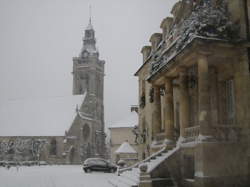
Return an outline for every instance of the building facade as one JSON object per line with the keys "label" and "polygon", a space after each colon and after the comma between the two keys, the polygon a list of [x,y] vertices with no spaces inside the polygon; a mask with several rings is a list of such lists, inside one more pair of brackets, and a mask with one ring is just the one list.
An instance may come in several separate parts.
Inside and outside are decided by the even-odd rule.
{"label": "building facade", "polygon": [[106,151],[105,144],[104,121],[104,107],[103,103],[104,95],[103,91],[104,89],[104,67],[105,61],[99,59],[99,53],[96,47],[95,31],[94,30],[90,19],[89,23],[85,31],[85,34],[83,38],[83,46],[79,56],[73,58],[73,94],[78,95],[83,95],[83,103],[77,109],[77,114],[69,130],[67,131],[65,136],[66,140],[66,150],[68,161],[71,163],[78,163],[83,161],[87,158],[92,157],[105,157]]}
{"label": "building facade", "polygon": [[106,151],[104,127],[104,109],[103,100],[104,78],[104,66],[105,62],[99,59],[99,53],[96,47],[95,31],[94,30],[90,19],[83,38],[83,46],[79,56],[73,58],[73,95],[81,95],[82,101],[76,109],[76,115],[69,129],[61,136],[20,136],[10,137],[8,136],[0,137],[0,161],[14,161],[18,162],[27,161],[46,161],[51,164],[81,164],[86,158],[93,157],[106,157]]}
{"label": "building facade", "polygon": [[[245,187],[249,185],[250,172],[250,143],[249,139],[250,117],[249,113],[250,103],[250,56],[249,43],[250,33],[249,21],[250,1],[246,0],[183,0],[176,3],[171,12],[173,16],[165,18],[161,23],[162,33],[156,33],[151,36],[150,41],[151,45],[142,47],[143,63],[135,75],[139,78],[139,126],[141,136],[146,136],[145,141],[140,144],[140,153],[141,165],[139,173],[138,186],[143,187],[165,186],[224,187]],[[125,175],[128,170],[123,170]]]}
{"label": "building facade", "polygon": [[117,163],[119,160],[119,158],[117,156],[116,152],[121,145],[125,142],[127,141],[129,143],[130,147],[131,145],[136,152],[138,149],[138,143],[136,140],[136,133],[135,135],[134,130],[137,126],[138,128],[138,115],[136,111],[132,111],[128,117],[120,121],[118,121],[114,123],[109,127],[110,135],[110,146],[111,156],[111,160],[113,163]]}

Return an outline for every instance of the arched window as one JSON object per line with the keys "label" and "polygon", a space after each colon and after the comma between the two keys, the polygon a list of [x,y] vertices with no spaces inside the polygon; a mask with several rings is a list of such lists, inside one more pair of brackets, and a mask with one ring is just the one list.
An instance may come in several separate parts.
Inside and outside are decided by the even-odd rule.
{"label": "arched window", "polygon": [[85,124],[82,129],[82,135],[84,140],[87,140],[89,138],[90,134],[90,129],[88,124]]}
{"label": "arched window", "polygon": [[57,155],[57,143],[56,139],[52,139],[50,143],[50,155]]}

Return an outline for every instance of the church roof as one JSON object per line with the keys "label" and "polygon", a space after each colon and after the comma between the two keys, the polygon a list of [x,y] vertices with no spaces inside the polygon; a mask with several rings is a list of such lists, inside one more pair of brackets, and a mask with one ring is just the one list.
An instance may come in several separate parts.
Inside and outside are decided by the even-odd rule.
{"label": "church roof", "polygon": [[135,153],[133,154],[137,153],[133,147],[126,141],[124,142],[123,142],[121,146],[115,151],[116,154],[123,153]]}
{"label": "church roof", "polygon": [[63,136],[66,130],[68,130],[74,119],[76,114],[76,106],[81,104],[84,98],[84,95],[77,95],[73,96],[60,97],[48,98],[35,98],[33,99],[9,102],[4,103],[0,109],[0,136]]}
{"label": "church roof", "polygon": [[120,128],[129,127],[133,127],[137,125],[138,125],[138,114],[134,111],[132,112],[130,112],[128,116],[123,119],[111,124],[109,128]]}

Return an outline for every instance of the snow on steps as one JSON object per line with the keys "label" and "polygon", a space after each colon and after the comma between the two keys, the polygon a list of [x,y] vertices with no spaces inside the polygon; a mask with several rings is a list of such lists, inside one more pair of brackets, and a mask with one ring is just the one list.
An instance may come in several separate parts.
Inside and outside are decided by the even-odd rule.
{"label": "snow on steps", "polygon": [[[120,172],[120,176],[118,176],[111,181],[110,180],[110,185],[111,183],[113,187],[137,187],[139,183],[140,174],[140,170],[139,168],[140,164],[144,164],[143,163],[148,165],[148,173],[152,172],[155,169],[170,156],[174,153],[179,149],[179,146],[178,146],[171,150],[166,150],[166,148],[164,148],[157,152],[153,154],[149,157],[142,161],[137,163],[130,167],[122,169],[118,172]],[[156,182],[159,180],[170,180],[168,179],[155,179],[155,183]]]}
{"label": "snow on steps", "polygon": [[150,173],[158,166],[163,162],[170,156],[174,153],[179,149],[179,145],[178,147],[175,147],[174,149],[167,151],[169,152],[163,153],[154,160],[153,160],[146,165],[148,165],[148,169],[147,172]]}
{"label": "snow on steps", "polygon": [[126,177],[125,175],[123,176],[115,176],[109,180],[109,182],[112,186],[113,187],[138,187],[138,182],[136,182],[130,177]]}

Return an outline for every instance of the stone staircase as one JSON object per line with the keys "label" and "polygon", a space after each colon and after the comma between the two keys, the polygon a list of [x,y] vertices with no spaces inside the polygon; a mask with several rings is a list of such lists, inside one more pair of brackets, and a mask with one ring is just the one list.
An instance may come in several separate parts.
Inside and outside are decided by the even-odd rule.
{"label": "stone staircase", "polygon": [[137,163],[130,167],[121,169],[118,171],[118,175],[110,180],[110,184],[114,187],[152,187],[176,187],[179,185],[174,181],[178,180],[180,174],[177,168],[180,168],[175,164],[178,164],[178,160],[179,146],[169,150],[164,147],[160,150],[144,160]]}

